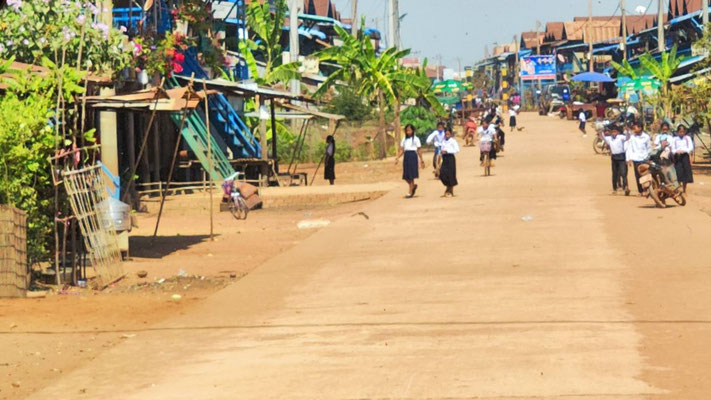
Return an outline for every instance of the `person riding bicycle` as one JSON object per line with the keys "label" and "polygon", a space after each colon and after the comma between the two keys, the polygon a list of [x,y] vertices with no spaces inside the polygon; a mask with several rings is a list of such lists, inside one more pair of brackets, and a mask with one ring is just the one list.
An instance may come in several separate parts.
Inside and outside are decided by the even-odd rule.
{"label": "person riding bicycle", "polygon": [[465,125],[465,131],[464,140],[465,144],[469,142],[469,140],[474,140],[476,136],[477,130],[478,129],[477,120],[473,113],[471,114],[468,120]]}
{"label": "person riding bicycle", "polygon": [[[497,133],[497,129],[495,125],[491,124],[491,120],[487,118],[482,121],[482,126],[478,127],[477,133],[479,137],[480,144],[484,144],[486,145],[481,147],[490,147],[488,152],[491,165],[492,167],[496,158],[496,150],[494,144],[496,137]],[[480,151],[480,160],[483,166],[485,151]]]}
{"label": "person riding bicycle", "polygon": [[438,159],[440,155],[442,145],[446,139],[445,136],[445,124],[442,122],[438,122],[437,129],[428,136],[426,140],[426,144],[430,145],[430,144],[434,145],[433,167],[436,176],[438,172]]}

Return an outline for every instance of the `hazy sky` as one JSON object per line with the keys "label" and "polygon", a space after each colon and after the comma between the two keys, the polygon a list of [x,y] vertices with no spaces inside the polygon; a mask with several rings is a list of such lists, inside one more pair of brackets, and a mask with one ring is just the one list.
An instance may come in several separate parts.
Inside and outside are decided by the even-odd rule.
{"label": "hazy sky", "polygon": [[[402,45],[413,50],[414,56],[429,59],[430,64],[434,64],[438,55],[442,57],[442,62],[456,69],[459,57],[463,65],[470,65],[483,57],[486,44],[492,51],[494,42],[501,44],[513,41],[513,36],[527,30],[536,30],[536,20],[542,22],[544,31],[546,22],[565,21],[571,20],[576,16],[587,16],[587,0],[400,0],[400,14],[407,14],[401,24],[401,35]],[[386,21],[388,0],[359,0],[358,7],[359,14],[365,14],[368,26],[379,28],[384,36],[388,35]],[[619,15],[618,0],[593,0],[593,15]],[[657,0],[628,0],[626,6],[630,14],[639,6],[645,7],[650,6],[650,13],[655,12]],[[332,0],[344,18],[351,15],[351,0]]]}

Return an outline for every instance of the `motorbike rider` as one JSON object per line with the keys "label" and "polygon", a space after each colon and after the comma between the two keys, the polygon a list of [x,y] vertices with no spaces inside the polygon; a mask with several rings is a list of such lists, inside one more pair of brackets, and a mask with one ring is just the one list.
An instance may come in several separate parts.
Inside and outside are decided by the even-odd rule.
{"label": "motorbike rider", "polygon": [[639,195],[643,195],[643,188],[639,181],[640,175],[638,167],[649,158],[652,149],[650,136],[645,132],[643,130],[640,122],[634,121],[632,124],[632,132],[627,131],[627,143],[626,158],[629,166],[633,167]]}
{"label": "motorbike rider", "polygon": [[468,139],[473,138],[475,137],[477,130],[478,126],[477,125],[477,120],[474,114],[472,114],[474,113],[470,114],[469,118],[465,125],[465,129],[464,142],[467,143]]}

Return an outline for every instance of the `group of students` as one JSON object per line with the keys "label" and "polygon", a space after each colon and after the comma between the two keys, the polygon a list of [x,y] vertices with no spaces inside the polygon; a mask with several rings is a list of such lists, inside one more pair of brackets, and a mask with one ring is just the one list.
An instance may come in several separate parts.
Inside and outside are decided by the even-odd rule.
{"label": "group of students", "polygon": [[[436,175],[445,187],[444,197],[454,197],[454,187],[458,185],[455,155],[461,151],[451,128],[440,122],[437,127],[426,139],[426,144],[434,146],[434,153],[432,163],[434,170],[438,172]],[[415,133],[414,125],[408,124],[405,128],[405,135],[400,144],[400,148],[395,160],[396,165],[403,157],[403,178],[408,184],[409,189],[407,198],[414,197],[418,187],[415,180],[419,178],[419,167],[425,168],[425,163],[422,152],[422,143]],[[504,141],[504,133],[498,126],[500,119],[493,121],[496,116],[496,111],[492,108],[483,118],[477,129],[477,134],[483,149],[480,153],[480,161],[483,162],[485,154],[489,153],[489,158],[492,166],[497,157],[497,151],[502,148]],[[515,116],[512,116],[511,121],[516,126]],[[494,143],[498,140],[500,145],[498,150]],[[438,160],[441,159],[441,163],[438,168]]]}
{"label": "group of students", "polygon": [[[426,143],[434,145],[435,151],[433,159],[433,166],[436,170],[438,157],[441,157],[441,165],[439,168],[439,178],[445,187],[444,197],[452,197],[454,194],[454,187],[458,185],[456,174],[456,162],[455,155],[460,152],[459,145],[455,138],[451,128],[445,127],[444,123],[439,123],[436,130],[430,134],[426,140]],[[403,157],[403,179],[408,183],[409,191],[406,197],[410,198],[414,197],[418,186],[415,181],[419,176],[419,166],[425,169],[425,163],[422,152],[422,143],[415,133],[415,129],[412,124],[408,124],[405,128],[405,137],[401,140],[400,148],[395,160],[396,165]]]}
{"label": "group of students", "polygon": [[600,137],[609,145],[611,156],[612,180],[613,194],[623,189],[626,196],[631,192],[628,183],[628,167],[633,167],[638,193],[643,196],[643,188],[639,181],[640,175],[638,166],[647,161],[654,152],[669,154],[667,160],[675,173],[677,182],[681,185],[684,193],[688,183],[693,183],[693,175],[690,158],[694,150],[694,144],[692,139],[688,134],[687,128],[682,123],[678,126],[675,134],[671,132],[670,123],[663,122],[661,126],[661,132],[653,139],[644,131],[641,122],[636,121],[631,124],[629,128],[624,130],[618,125],[607,126],[606,133],[599,132]]}

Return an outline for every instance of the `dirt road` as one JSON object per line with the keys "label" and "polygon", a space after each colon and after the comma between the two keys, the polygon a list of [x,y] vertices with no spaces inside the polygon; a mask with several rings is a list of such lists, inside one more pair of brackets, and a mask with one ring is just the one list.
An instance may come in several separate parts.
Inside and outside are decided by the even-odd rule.
{"label": "dirt road", "polygon": [[710,322],[709,270],[704,265],[711,252],[705,244],[711,233],[709,216],[693,206],[664,210],[649,209],[650,200],[609,196],[609,166],[606,158],[593,155],[589,138],[580,138],[573,124],[527,114],[521,118],[526,131],[509,135],[509,143],[491,178],[482,178],[476,149],[466,148],[458,158],[460,184],[453,199],[440,198],[444,188],[426,174],[415,199],[403,199],[404,187],[361,209],[370,219],[357,215],[339,220],[288,251],[274,257],[240,281],[215,294],[183,316],[146,329],[127,332],[125,341],[36,394],[31,399],[309,399],[434,398],[457,399],[559,398],[574,399],[702,398],[711,386],[706,372],[711,364],[707,347]]}

